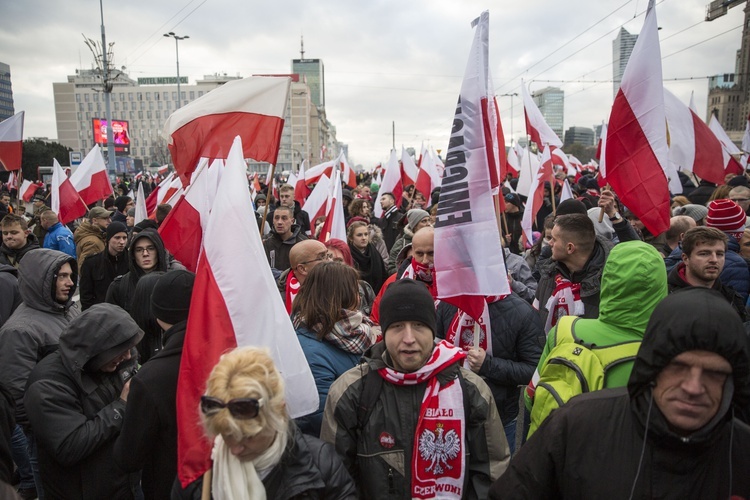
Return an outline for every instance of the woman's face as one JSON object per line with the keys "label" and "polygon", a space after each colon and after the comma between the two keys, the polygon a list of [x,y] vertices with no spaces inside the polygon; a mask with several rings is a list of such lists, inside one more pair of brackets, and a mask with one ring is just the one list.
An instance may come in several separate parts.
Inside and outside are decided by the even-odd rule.
{"label": "woman's face", "polygon": [[254,436],[245,438],[239,441],[234,441],[229,435],[222,435],[223,438],[231,453],[239,459],[243,461],[252,460],[256,458],[266,451],[272,445],[277,433],[273,429],[265,428]]}
{"label": "woman's face", "polygon": [[364,203],[362,206],[362,215],[366,217],[369,217],[371,212],[371,208],[369,203]]}
{"label": "woman's face", "polygon": [[356,248],[362,251],[366,248],[369,242],[369,231],[367,227],[358,227],[354,232],[352,236],[352,245]]}
{"label": "woman's face", "polygon": [[344,263],[345,263],[344,256],[342,252],[335,248],[331,247],[328,248],[329,258],[335,262]]}
{"label": "woman's face", "polygon": [[746,259],[750,259],[750,234],[746,231],[740,241],[740,253],[742,257]]}

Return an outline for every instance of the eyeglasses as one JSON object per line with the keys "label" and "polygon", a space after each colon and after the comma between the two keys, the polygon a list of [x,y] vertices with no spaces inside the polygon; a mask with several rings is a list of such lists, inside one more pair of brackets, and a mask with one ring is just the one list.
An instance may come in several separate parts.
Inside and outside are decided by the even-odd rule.
{"label": "eyeglasses", "polygon": [[730,201],[737,202],[741,202],[750,201],[750,198],[733,198],[735,199],[730,198]]}
{"label": "eyeglasses", "polygon": [[135,247],[134,250],[137,253],[142,253],[140,254],[147,253],[152,253],[156,251],[156,247],[154,246],[149,246],[147,247]]}
{"label": "eyeglasses", "polygon": [[226,407],[232,416],[238,419],[252,419],[258,416],[260,407],[264,404],[264,399],[246,398],[241,398],[233,399],[225,403],[221,400],[213,397],[203,395],[200,400],[202,413],[207,416],[214,415]]}
{"label": "eyeglasses", "polygon": [[298,265],[306,265],[310,263],[318,262],[326,260],[332,260],[332,256],[326,252],[325,252],[318,255],[313,259],[308,261],[302,262]]}

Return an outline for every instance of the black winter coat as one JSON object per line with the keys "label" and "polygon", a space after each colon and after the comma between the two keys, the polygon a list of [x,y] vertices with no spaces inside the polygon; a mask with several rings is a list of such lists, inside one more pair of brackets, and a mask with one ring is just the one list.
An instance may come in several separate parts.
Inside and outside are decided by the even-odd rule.
{"label": "black winter coat", "polygon": [[[268,499],[281,500],[302,499],[322,499],[329,500],[349,499],[353,500],[357,498],[354,483],[332,445],[314,437],[302,434],[293,423],[290,423],[291,438],[281,461],[263,481]],[[172,500],[200,500],[203,479],[202,477],[183,490],[176,480],[171,496]]]}
{"label": "black winter coat", "polygon": [[27,235],[27,244],[19,250],[12,250],[5,246],[5,244],[0,245],[0,264],[4,264],[11,265],[17,268],[24,255],[29,251],[40,248],[37,238],[32,234]]}
{"label": "black winter coat", "polygon": [[[529,384],[543,350],[538,339],[544,336],[544,329],[538,314],[527,302],[516,295],[512,294],[502,300],[488,305],[491,329],[492,355],[487,355],[478,373],[484,380],[492,391],[503,424],[509,423],[517,417],[519,407],[518,402],[521,390],[519,386]],[[444,339],[458,309],[447,302],[441,302],[437,309],[437,327],[436,336]]]}
{"label": "black winter coat", "polygon": [[180,322],[165,332],[166,342],[164,348],[143,365],[141,369],[132,380],[123,426],[114,448],[114,461],[126,472],[136,472],[142,469],[142,488],[145,500],[159,500],[168,498],[177,472],[177,428],[176,399],[178,375],[187,322]]}
{"label": "black winter coat", "polygon": [[0,482],[10,483],[12,473],[14,469],[13,461],[11,453],[11,437],[15,428],[15,409],[14,400],[9,390],[0,384]]}
{"label": "black winter coat", "polygon": [[111,255],[106,247],[105,250],[86,259],[80,272],[80,289],[81,309],[85,310],[95,304],[105,302],[108,289],[110,285],[116,277],[127,273],[129,268],[128,252],[127,249],[115,256]]}

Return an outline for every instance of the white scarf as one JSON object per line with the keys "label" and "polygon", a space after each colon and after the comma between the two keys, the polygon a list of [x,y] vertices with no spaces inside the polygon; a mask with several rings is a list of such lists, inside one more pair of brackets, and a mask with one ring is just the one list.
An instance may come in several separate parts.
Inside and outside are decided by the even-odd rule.
{"label": "white scarf", "polygon": [[266,492],[262,480],[281,459],[289,437],[287,432],[278,433],[272,444],[263,454],[252,460],[242,461],[232,454],[221,435],[215,438],[212,453],[213,466],[212,485],[212,495],[215,500],[266,500]]}

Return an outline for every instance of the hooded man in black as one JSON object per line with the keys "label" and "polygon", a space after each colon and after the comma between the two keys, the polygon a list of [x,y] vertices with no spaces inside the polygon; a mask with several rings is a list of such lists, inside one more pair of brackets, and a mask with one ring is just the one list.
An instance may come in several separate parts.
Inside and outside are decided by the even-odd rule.
{"label": "hooded man in black", "polygon": [[750,428],[736,417],[747,409],[750,399],[750,361],[744,327],[728,302],[717,291],[701,288],[692,288],[669,295],[657,306],[650,318],[627,388],[601,390],[575,397],[551,415],[521,449],[505,474],[492,487],[489,498],[626,498],[708,498],[750,498],[750,477],[746,473],[750,465]]}
{"label": "hooded man in black", "polygon": [[106,229],[106,245],[104,250],[86,259],[80,271],[80,294],[82,311],[95,304],[104,302],[110,285],[116,277],[128,273],[129,265],[127,245],[128,234],[127,227],[122,222],[112,222]]}

